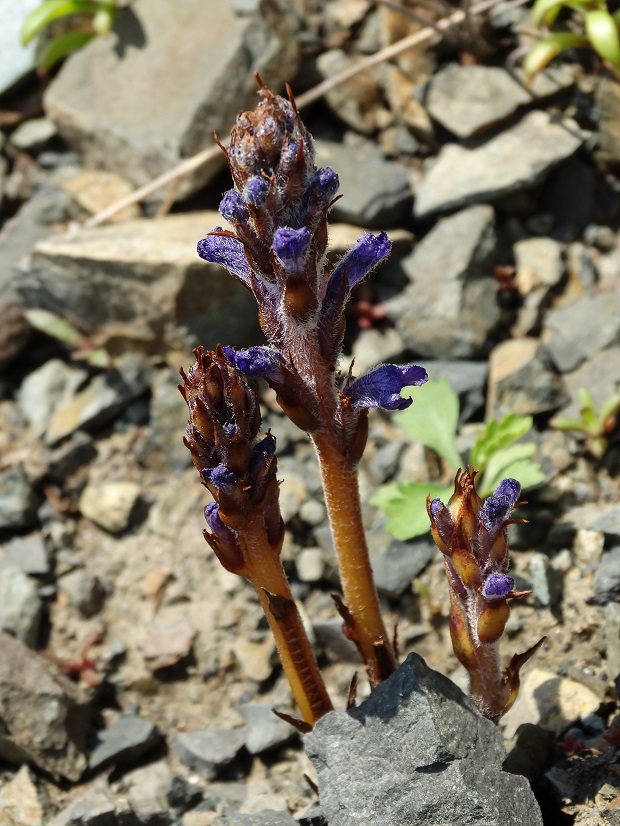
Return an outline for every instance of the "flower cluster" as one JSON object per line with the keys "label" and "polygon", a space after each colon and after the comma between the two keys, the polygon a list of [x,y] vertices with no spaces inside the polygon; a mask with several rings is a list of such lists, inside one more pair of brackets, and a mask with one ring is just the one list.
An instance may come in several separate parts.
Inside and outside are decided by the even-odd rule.
{"label": "flower cluster", "polygon": [[331,271],[327,265],[327,214],[338,189],[338,177],[332,169],[315,167],[313,139],[301,121],[293,103],[262,88],[262,99],[254,111],[240,114],[232,131],[227,157],[235,187],[223,195],[219,212],[234,226],[234,233],[217,228],[197,244],[200,257],[223,265],[254,294],[259,306],[259,319],[270,346],[257,346],[236,353],[230,347],[225,351],[231,362],[250,376],[262,376],[276,389],[280,403],[289,417],[307,432],[329,431],[336,437],[342,452],[358,460],[365,443],[365,411],[371,407],[402,409],[412,402],[399,396],[404,386],[419,386],[428,379],[423,367],[385,365],[356,380],[349,376],[339,388],[335,375],[344,333],[344,308],[352,289],[389,255],[391,245],[385,233],[364,235]]}
{"label": "flower cluster", "polygon": [[455,654],[470,674],[472,699],[483,714],[496,722],[515,701],[519,685],[519,670],[543,640],[524,654],[515,656],[502,674],[500,669],[498,642],[504,631],[510,612],[507,600],[529,594],[514,590],[514,579],[508,574],[509,554],[507,531],[511,513],[518,503],[521,487],[515,479],[504,479],[492,495],[483,501],[475,490],[475,472],[468,468],[456,475],[454,494],[446,505],[438,499],[428,500],[427,505],[433,539],[442,553],[450,587],[451,607],[450,630]]}

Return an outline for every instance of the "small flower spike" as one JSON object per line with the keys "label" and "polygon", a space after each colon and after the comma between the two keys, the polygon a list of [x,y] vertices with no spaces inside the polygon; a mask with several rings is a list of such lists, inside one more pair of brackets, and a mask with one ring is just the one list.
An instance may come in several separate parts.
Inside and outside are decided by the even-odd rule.
{"label": "small flower spike", "polygon": [[332,169],[315,167],[314,141],[300,118],[289,89],[289,101],[270,92],[259,79],[261,100],[254,111],[238,115],[227,154],[234,187],[223,196],[219,211],[234,226],[234,233],[217,228],[198,243],[198,253],[203,259],[223,265],[255,296],[259,309],[259,320],[270,347],[254,347],[235,353],[231,348],[224,351],[232,363],[249,375],[266,379],[288,417],[309,434],[318,455],[345,599],[351,619],[350,633],[359,648],[373,686],[397,667],[394,652],[381,618],[362,524],[356,470],[367,440],[367,413],[369,408],[404,409],[412,402],[399,396],[404,387],[421,385],[428,379],[422,367],[385,365],[356,380],[351,376],[342,383],[337,372],[345,328],[344,310],[352,289],[389,255],[391,245],[385,233],[361,235],[354,248],[331,270],[327,261],[327,215],[338,191],[338,177]]}
{"label": "small flower spike", "polygon": [[510,611],[506,600],[526,595],[530,592],[514,592],[514,578],[506,573],[509,561],[506,527],[512,511],[517,505],[521,489],[519,483],[513,479],[503,480],[492,495],[482,502],[475,489],[475,471],[468,468],[456,476],[454,493],[446,506],[438,499],[428,499],[427,506],[433,538],[443,555],[450,588],[451,610],[450,627],[453,647],[457,657],[470,673],[472,701],[484,716],[496,723],[513,704],[519,690],[519,671],[543,642],[545,637],[523,654],[514,656],[502,674],[499,659],[499,645]]}
{"label": "small flower spike", "polygon": [[260,436],[261,418],[256,390],[226,357],[222,349],[206,353],[200,348],[194,351],[197,360],[187,373],[180,371],[184,384],[179,388],[190,409],[185,441],[203,483],[215,500],[206,506],[204,514],[207,526],[204,535],[222,565],[229,571],[245,577],[255,589],[274,635],[284,669],[305,722],[310,727],[332,707],[280,561],[284,529],[279,507],[279,484],[276,477],[275,439],[270,433]]}

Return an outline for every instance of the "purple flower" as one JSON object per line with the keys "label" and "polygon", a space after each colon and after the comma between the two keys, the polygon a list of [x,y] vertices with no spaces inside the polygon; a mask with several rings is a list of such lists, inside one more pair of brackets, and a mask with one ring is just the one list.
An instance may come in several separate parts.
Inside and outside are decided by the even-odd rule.
{"label": "purple flower", "polygon": [[368,408],[381,407],[387,410],[404,410],[411,405],[412,399],[401,398],[400,393],[405,386],[421,386],[429,379],[425,369],[416,365],[408,365],[402,366],[387,364],[378,367],[354,381],[344,389],[343,394],[349,398],[353,407],[360,408]]}
{"label": "purple flower", "polygon": [[521,492],[521,486],[517,480],[509,478],[502,481],[491,496],[486,499],[482,507],[480,514],[480,521],[489,532],[495,532],[501,528],[504,522],[509,516],[516,504]]}
{"label": "purple flower", "polygon": [[505,599],[508,594],[514,589],[514,580],[511,576],[501,573],[493,572],[486,579],[482,587],[482,595],[486,601],[491,601],[501,599]]}
{"label": "purple flower", "polygon": [[247,205],[241,195],[235,189],[231,189],[224,194],[220,203],[219,209],[220,213],[224,218],[232,223],[237,221],[243,223],[247,221],[249,217],[249,211]]}
{"label": "purple flower", "polygon": [[383,232],[376,236],[369,232],[358,239],[355,245],[340,261],[332,273],[328,286],[328,290],[337,290],[340,282],[345,279],[349,291],[363,279],[383,260],[388,257],[391,249],[391,244],[386,233]]}
{"label": "purple flower", "polygon": [[202,469],[201,474],[204,480],[209,482],[219,489],[225,492],[232,492],[235,488],[239,480],[236,474],[228,470],[225,464],[220,464],[212,468],[206,468]]}
{"label": "purple flower", "polygon": [[[247,287],[251,288],[249,267],[243,244],[237,239],[228,235],[210,234],[198,242],[197,250],[200,257],[209,262],[219,264],[227,269],[234,276],[244,283]],[[222,232],[222,227],[216,227],[214,233]]]}
{"label": "purple flower", "polygon": [[222,348],[226,357],[233,366],[250,377],[258,378],[262,377],[271,379],[275,381],[281,380],[282,376],[280,365],[282,361],[281,355],[271,347],[265,346],[253,346],[249,348],[236,350],[228,345]]}
{"label": "purple flower", "polygon": [[209,530],[219,538],[225,541],[230,541],[234,539],[234,535],[232,532],[222,521],[219,514],[219,508],[216,502],[211,502],[205,507],[204,511],[205,519],[209,528]]}
{"label": "purple flower", "polygon": [[290,274],[301,272],[305,266],[312,237],[306,226],[297,230],[288,228],[277,229],[274,234],[272,248],[275,255],[285,270]]}
{"label": "purple flower", "polygon": [[256,206],[260,206],[265,203],[270,184],[269,180],[261,176],[256,176],[249,179],[246,185],[245,192],[246,199],[249,204]]}
{"label": "purple flower", "polygon": [[322,203],[328,204],[336,194],[339,187],[339,179],[337,174],[330,167],[317,169],[313,174],[310,182],[312,187],[319,195]]}

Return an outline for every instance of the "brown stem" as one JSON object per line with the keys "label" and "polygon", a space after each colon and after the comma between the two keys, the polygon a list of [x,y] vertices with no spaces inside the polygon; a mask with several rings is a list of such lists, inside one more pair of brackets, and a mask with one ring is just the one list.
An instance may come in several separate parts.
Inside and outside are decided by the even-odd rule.
{"label": "brown stem", "polygon": [[496,642],[487,644],[479,644],[474,653],[475,663],[469,672],[470,680],[470,695],[473,703],[481,714],[488,719],[497,724],[504,713],[507,702],[507,692],[501,669],[499,658],[499,646]]}
{"label": "brown stem", "polygon": [[304,720],[311,726],[321,717],[333,708],[318,667],[314,653],[308,639],[277,551],[270,544],[266,535],[262,515],[248,519],[247,529],[238,535],[246,562],[244,575],[255,589],[273,634],[284,671],[291,687],[293,695]]}
{"label": "brown stem", "polygon": [[354,622],[349,634],[360,650],[372,686],[376,685],[396,670],[397,660],[382,618],[363,526],[356,466],[342,454],[328,434],[319,432],[311,434],[318,456],[328,513],[346,607]]}

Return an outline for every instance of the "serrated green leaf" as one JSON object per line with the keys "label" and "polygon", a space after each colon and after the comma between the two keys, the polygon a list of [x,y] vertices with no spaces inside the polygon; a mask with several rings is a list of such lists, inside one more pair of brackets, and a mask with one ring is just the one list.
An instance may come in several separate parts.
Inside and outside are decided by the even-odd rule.
{"label": "serrated green leaf", "polygon": [[620,66],[620,39],[616,22],[612,16],[607,10],[599,9],[586,14],[584,20],[586,34],[597,53],[605,60],[615,66]]}
{"label": "serrated green leaf", "polygon": [[91,32],[70,32],[56,38],[51,41],[38,58],[38,63],[41,68],[48,70],[56,63],[71,53],[78,50],[88,43],[95,35]]}
{"label": "serrated green leaf", "polygon": [[570,32],[558,32],[538,41],[527,54],[523,63],[523,69],[526,77],[529,82],[558,55],[567,49],[589,47],[589,41],[585,36]]}
{"label": "serrated green leaf", "polygon": [[31,10],[24,19],[20,33],[22,45],[26,45],[44,28],[53,21],[62,17],[79,13],[96,14],[100,9],[99,5],[91,0],[47,0],[39,6]]}
{"label": "serrated green leaf", "polygon": [[491,456],[483,475],[478,485],[479,494],[483,497],[490,495],[501,481],[506,478],[511,478],[508,468],[518,462],[528,460],[532,456],[536,449],[536,445],[530,442],[522,444],[512,445],[497,452]]}
{"label": "serrated green leaf", "polygon": [[[375,495],[370,499],[371,503],[379,507],[387,517],[386,527],[389,532],[399,540],[405,540],[422,535],[430,530],[430,524],[426,508],[426,501],[428,494],[433,498],[440,497],[444,502],[453,494],[453,487],[428,483],[404,483],[402,484],[381,486]],[[386,495],[384,488],[390,488]]]}
{"label": "serrated green leaf", "polygon": [[499,421],[491,420],[486,423],[484,432],[477,438],[471,453],[471,465],[478,470],[484,470],[495,453],[511,444],[529,432],[533,424],[532,416],[521,416],[511,413]]}
{"label": "serrated green leaf", "polygon": [[437,452],[439,456],[445,460],[449,467],[455,470],[461,465],[461,458],[456,447],[456,435],[458,423],[459,407],[458,397],[450,385],[444,378],[438,381],[428,381],[420,391],[416,393],[414,403],[407,409],[395,415],[395,421],[411,439],[418,441]]}
{"label": "serrated green leaf", "polygon": [[29,309],[24,312],[27,321],[32,327],[61,342],[71,348],[75,347],[83,342],[83,335],[69,322],[57,315],[44,309]]}

